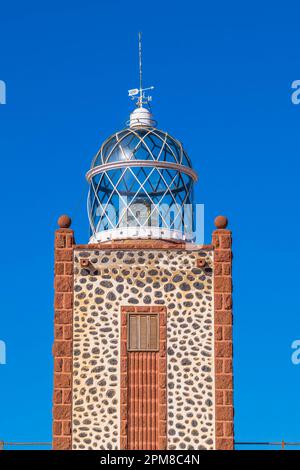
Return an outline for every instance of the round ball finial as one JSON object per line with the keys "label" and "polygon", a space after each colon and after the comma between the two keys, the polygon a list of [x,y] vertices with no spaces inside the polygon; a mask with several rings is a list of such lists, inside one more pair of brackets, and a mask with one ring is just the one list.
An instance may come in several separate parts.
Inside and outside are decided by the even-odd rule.
{"label": "round ball finial", "polygon": [[220,215],[215,218],[214,222],[217,229],[224,229],[226,228],[228,224],[228,220],[227,217],[223,216]]}
{"label": "round ball finial", "polygon": [[61,215],[58,220],[58,224],[60,228],[69,228],[71,225],[72,221],[70,217],[66,215]]}

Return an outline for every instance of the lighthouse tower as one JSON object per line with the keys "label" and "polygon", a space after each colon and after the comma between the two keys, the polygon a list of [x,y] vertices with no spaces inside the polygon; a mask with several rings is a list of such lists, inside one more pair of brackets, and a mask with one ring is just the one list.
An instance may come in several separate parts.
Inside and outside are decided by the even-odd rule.
{"label": "lighthouse tower", "polygon": [[136,107],[131,114],[127,127],[105,140],[94,158],[86,176],[89,185],[88,210],[90,237],[86,244],[76,244],[70,217],[60,216],[55,236],[55,315],[54,346],[53,449],[148,449],[233,449],[232,317],[231,236],[225,217],[217,216],[211,244],[199,246],[195,242],[196,225],[194,218],[193,186],[198,180],[191,161],[180,141],[159,128],[150,110],[140,74],[140,87],[129,92],[130,96],[137,99]]}

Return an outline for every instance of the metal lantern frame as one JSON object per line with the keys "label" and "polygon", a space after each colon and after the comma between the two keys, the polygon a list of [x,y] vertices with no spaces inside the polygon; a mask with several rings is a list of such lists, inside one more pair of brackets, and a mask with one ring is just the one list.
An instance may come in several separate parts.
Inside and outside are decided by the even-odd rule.
{"label": "metal lantern frame", "polygon": [[[86,176],[90,186],[88,198],[88,213],[91,230],[90,242],[95,242],[126,238],[168,238],[183,240],[193,240],[193,209],[193,184],[197,179],[197,174],[192,168],[190,160],[183,148],[181,143],[165,132],[153,127],[139,126],[124,129],[112,135],[104,142],[93,160],[91,167]],[[190,219],[187,232],[186,227],[187,214]],[[137,211],[135,206],[141,207],[142,211]]]}

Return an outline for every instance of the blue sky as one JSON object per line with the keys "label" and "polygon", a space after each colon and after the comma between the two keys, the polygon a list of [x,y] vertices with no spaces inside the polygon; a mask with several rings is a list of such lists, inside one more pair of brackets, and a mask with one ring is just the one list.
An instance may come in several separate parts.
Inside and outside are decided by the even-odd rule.
{"label": "blue sky", "polygon": [[58,216],[64,212],[72,216],[77,242],[84,243],[88,241],[88,223],[86,211],[87,184],[84,176],[97,149],[108,135],[123,127],[132,106],[127,97],[127,90],[138,85],[137,50],[137,33],[141,29],[144,40],[144,80],[146,85],[154,85],[153,111],[161,129],[167,130],[184,143],[200,178],[196,190],[196,201],[205,204],[206,242],[210,242],[214,217],[220,213],[228,216],[234,239],[234,319],[235,429],[237,441],[299,440],[299,405],[300,367],[291,363],[291,342],[300,337],[299,260],[299,179],[300,107],[291,103],[291,83],[300,77],[299,34],[300,5],[295,2],[246,2],[160,1],[142,2],[100,1],[13,1],[0,4],[0,42],[1,46],[0,79],[7,83],[7,104],[0,107],[0,192],[2,229],[0,233],[1,253],[0,287],[1,291],[0,338],[7,344],[7,364],[0,367],[0,441],[51,441],[53,303],[53,234]]}

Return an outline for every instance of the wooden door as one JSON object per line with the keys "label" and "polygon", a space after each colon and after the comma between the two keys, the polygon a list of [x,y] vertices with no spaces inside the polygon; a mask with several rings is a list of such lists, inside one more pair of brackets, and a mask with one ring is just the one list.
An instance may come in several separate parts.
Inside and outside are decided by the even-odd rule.
{"label": "wooden door", "polygon": [[[126,357],[127,361],[126,368],[126,379],[127,391],[126,396],[127,406],[126,429],[126,449],[143,450],[158,450],[165,446],[163,442],[162,417],[159,412],[165,413],[165,409],[160,408],[163,404],[166,409],[166,393],[161,392],[162,385],[165,385],[165,369],[163,378],[161,367],[164,362],[165,352],[161,350],[165,342],[160,337],[162,330],[160,326],[160,317],[159,312],[146,311],[142,312],[127,312],[126,319]],[[163,425],[167,427],[164,420]]]}

